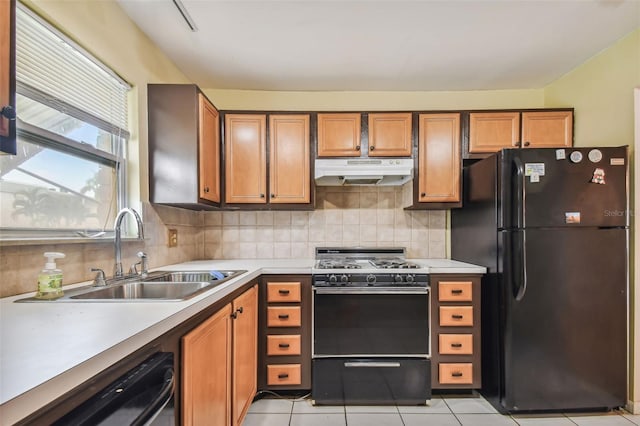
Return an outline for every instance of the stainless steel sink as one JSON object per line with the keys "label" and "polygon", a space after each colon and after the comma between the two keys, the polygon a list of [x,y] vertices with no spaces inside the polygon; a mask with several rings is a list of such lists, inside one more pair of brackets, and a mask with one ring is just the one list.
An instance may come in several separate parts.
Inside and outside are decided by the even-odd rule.
{"label": "stainless steel sink", "polygon": [[66,291],[63,297],[53,300],[41,300],[33,298],[21,299],[16,302],[65,302],[98,301],[102,302],[111,301],[117,302],[130,301],[177,301],[186,300],[200,293],[220,285],[230,279],[247,272],[246,270],[226,270],[224,271],[153,271],[146,278],[135,277],[129,278],[101,287],[84,287]]}

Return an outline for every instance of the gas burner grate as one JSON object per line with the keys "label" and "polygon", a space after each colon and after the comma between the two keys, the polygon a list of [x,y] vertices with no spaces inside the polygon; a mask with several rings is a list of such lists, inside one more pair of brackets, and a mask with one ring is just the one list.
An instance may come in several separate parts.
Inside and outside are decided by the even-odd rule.
{"label": "gas burner grate", "polygon": [[351,261],[345,260],[331,260],[326,259],[322,260],[319,260],[315,268],[322,269],[360,269],[361,265]]}
{"label": "gas burner grate", "polygon": [[409,262],[407,262],[401,259],[374,259],[370,262],[377,268],[384,269],[415,269],[419,268],[419,265]]}

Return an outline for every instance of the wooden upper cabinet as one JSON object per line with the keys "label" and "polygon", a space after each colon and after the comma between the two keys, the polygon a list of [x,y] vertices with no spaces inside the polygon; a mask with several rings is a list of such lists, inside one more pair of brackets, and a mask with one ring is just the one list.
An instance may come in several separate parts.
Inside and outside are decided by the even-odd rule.
{"label": "wooden upper cabinet", "polygon": [[489,153],[498,151],[504,148],[517,147],[520,140],[519,134],[520,130],[520,112],[490,112],[486,113],[469,113],[469,153]]}
{"label": "wooden upper cabinet", "polygon": [[197,327],[182,338],[182,386],[181,391],[182,411],[182,419],[180,423],[186,426],[210,425],[215,426],[227,426],[231,424],[231,370],[232,366],[231,345],[231,304],[228,304],[210,318]]}
{"label": "wooden upper cabinet", "polygon": [[537,111],[535,112],[522,112],[522,139],[524,147],[571,147],[573,144],[573,111]]}
{"label": "wooden upper cabinet", "polygon": [[269,121],[270,179],[270,203],[309,203],[311,186],[310,177],[310,115],[270,115]]}
{"label": "wooden upper cabinet", "polygon": [[318,157],[359,157],[361,154],[361,113],[320,113],[317,115],[318,127],[317,135],[318,139]]}
{"label": "wooden upper cabinet", "polygon": [[396,157],[411,156],[412,146],[412,124],[411,113],[370,113],[368,117],[369,157]]}
{"label": "wooden upper cabinet", "polygon": [[433,114],[419,114],[418,178],[418,202],[460,202],[461,170],[460,139],[460,113],[454,113],[444,114],[437,113]]}
{"label": "wooden upper cabinet", "polygon": [[491,153],[506,148],[523,147],[521,148],[568,147],[573,146],[573,110],[545,110],[545,111],[517,112],[493,112],[469,113],[469,153]]}
{"label": "wooden upper cabinet", "polygon": [[250,406],[257,391],[257,360],[258,306],[258,288],[256,284],[234,300],[233,305],[234,318],[233,323],[233,353],[232,400],[233,426],[240,425]]}
{"label": "wooden upper cabinet", "polygon": [[15,87],[15,10],[16,5],[15,0],[2,0],[0,3],[0,153],[16,154]]}
{"label": "wooden upper cabinet", "polygon": [[225,199],[226,203],[266,203],[266,115],[234,114],[226,114],[225,119]]}
{"label": "wooden upper cabinet", "polygon": [[199,94],[199,172],[200,179],[199,186],[199,197],[219,204],[220,200],[220,143],[219,120],[219,114],[215,107],[201,94]]}

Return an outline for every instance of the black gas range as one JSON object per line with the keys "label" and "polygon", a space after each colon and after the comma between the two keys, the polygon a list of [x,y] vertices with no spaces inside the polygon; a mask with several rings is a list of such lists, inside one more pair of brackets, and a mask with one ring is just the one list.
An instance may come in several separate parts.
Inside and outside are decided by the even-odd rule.
{"label": "black gas range", "polygon": [[430,334],[430,294],[428,268],[406,260],[406,250],[402,248],[324,248],[316,248],[316,263],[312,271],[313,283],[313,295],[312,400],[314,404],[373,404],[408,405],[425,404],[431,397],[430,359],[431,355]]}
{"label": "black gas range", "polygon": [[368,248],[358,247],[352,248],[318,247],[316,251],[316,263],[312,269],[313,285],[317,287],[360,287],[411,288],[420,287],[425,288],[429,286],[428,269],[418,264],[406,260],[406,249],[401,247],[385,248]]}

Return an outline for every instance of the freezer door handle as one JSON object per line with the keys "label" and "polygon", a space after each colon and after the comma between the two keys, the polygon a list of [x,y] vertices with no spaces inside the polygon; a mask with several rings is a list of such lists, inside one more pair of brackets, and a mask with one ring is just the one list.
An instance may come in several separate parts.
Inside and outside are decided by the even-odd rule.
{"label": "freezer door handle", "polygon": [[514,251],[517,257],[517,261],[515,265],[513,265],[514,279],[514,296],[516,301],[520,301],[524,298],[527,288],[527,264],[526,241],[526,229],[522,229],[516,232],[515,231],[516,241]]}
{"label": "freezer door handle", "polygon": [[516,177],[515,181],[516,185],[515,191],[516,193],[516,210],[516,224],[518,228],[525,228],[525,206],[526,202],[525,183],[526,178],[523,164],[520,158],[514,156],[513,163],[514,167],[515,165]]}

